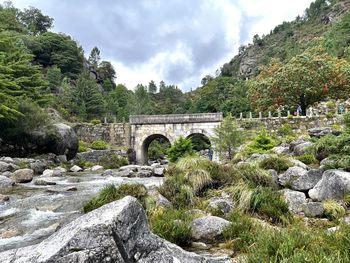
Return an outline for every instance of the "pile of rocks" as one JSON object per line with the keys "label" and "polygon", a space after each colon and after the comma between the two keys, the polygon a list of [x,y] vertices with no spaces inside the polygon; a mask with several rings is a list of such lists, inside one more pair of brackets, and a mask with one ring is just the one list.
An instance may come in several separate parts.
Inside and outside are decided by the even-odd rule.
{"label": "pile of rocks", "polygon": [[160,177],[164,176],[165,170],[166,172],[167,165],[162,165],[158,163],[155,163],[150,166],[130,165],[124,166],[117,170],[107,170],[102,173],[102,176],[106,176],[125,177],[140,177],[140,178],[156,176],[156,177]]}

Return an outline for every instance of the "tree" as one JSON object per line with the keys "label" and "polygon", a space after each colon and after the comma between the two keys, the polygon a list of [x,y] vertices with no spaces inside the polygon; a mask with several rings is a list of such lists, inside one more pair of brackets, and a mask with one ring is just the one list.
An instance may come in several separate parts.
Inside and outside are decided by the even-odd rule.
{"label": "tree", "polygon": [[239,129],[239,128],[235,120],[232,116],[226,116],[220,126],[214,129],[215,135],[212,139],[213,140],[215,149],[224,154],[227,153],[227,155],[228,159],[232,159],[234,155],[235,151],[236,148],[242,144],[244,140],[243,131]]}
{"label": "tree", "polygon": [[135,103],[135,101],[134,94],[123,85],[119,83],[106,97],[107,105],[109,112],[113,114],[116,118],[118,122],[119,121],[128,120],[131,113],[134,107]]}
{"label": "tree", "polygon": [[51,93],[58,93],[62,80],[62,77],[61,70],[55,65],[47,69],[46,77],[49,83],[49,86]]}
{"label": "tree", "polygon": [[24,9],[24,11],[23,12],[19,12],[18,16],[18,20],[22,23],[29,33],[33,35],[37,35],[42,34],[46,32],[51,28],[52,28],[53,23],[53,19],[46,15],[43,15],[41,11],[39,9],[32,7],[28,8],[30,9]]}
{"label": "tree", "polygon": [[294,57],[287,64],[282,65],[276,61],[268,67],[263,68],[260,75],[250,84],[249,94],[250,100],[254,106],[260,110],[275,109],[281,106],[285,106],[296,109],[297,104],[301,106],[303,113],[305,113],[307,108],[317,102],[331,98],[335,99],[348,98],[350,94],[350,64],[343,59],[338,59],[332,56],[328,55],[322,47],[318,46],[309,49],[299,55]]}
{"label": "tree", "polygon": [[88,59],[89,63],[96,69],[97,69],[100,63],[100,58],[101,60],[100,54],[100,50],[96,47],[95,47],[91,50],[90,55]]}
{"label": "tree", "polygon": [[168,157],[169,157],[171,162],[176,162],[179,158],[194,154],[193,149],[193,147],[192,142],[190,138],[185,138],[181,136],[178,140],[174,142],[174,145],[169,148],[168,151]]}
{"label": "tree", "polygon": [[2,6],[0,3],[0,31],[4,31],[7,30],[22,33],[26,32],[22,24],[18,21],[17,17],[19,12],[19,10],[15,8],[12,4],[12,2],[7,1],[6,0]]}
{"label": "tree", "polygon": [[75,100],[76,104],[76,111],[82,119],[90,119],[96,116],[100,115],[105,112],[105,103],[96,83],[94,79],[91,78],[89,72],[83,72],[79,77],[77,81],[76,86],[74,93]]}
{"label": "tree", "polygon": [[157,86],[153,80],[152,79],[149,83],[148,88],[148,92],[151,94],[155,94],[157,91]]}
{"label": "tree", "polygon": [[31,64],[32,59],[32,55],[29,54],[21,39],[16,35],[5,31],[0,33],[0,120],[7,121],[16,119],[18,117],[24,115],[18,109],[19,102],[25,98],[30,98],[34,101],[41,103],[45,102],[44,90],[46,89],[47,84],[44,80],[39,68]]}
{"label": "tree", "polygon": [[55,65],[60,69],[63,75],[73,79],[76,79],[83,70],[83,63],[84,57],[82,48],[78,46],[76,42],[69,37],[63,34],[58,34],[50,32],[47,32],[43,34],[35,37],[28,37],[24,39],[27,46],[34,54],[34,62],[40,64],[45,68]]}
{"label": "tree", "polygon": [[138,84],[136,88],[134,93],[135,95],[135,105],[133,113],[136,114],[151,114],[152,111],[151,106],[151,101],[146,87],[141,84]]}

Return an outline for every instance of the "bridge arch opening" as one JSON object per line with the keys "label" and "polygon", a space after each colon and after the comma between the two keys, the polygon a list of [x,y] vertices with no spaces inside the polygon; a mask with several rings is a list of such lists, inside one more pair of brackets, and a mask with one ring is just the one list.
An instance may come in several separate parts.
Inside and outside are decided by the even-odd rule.
{"label": "bridge arch opening", "polygon": [[212,145],[210,139],[205,134],[201,133],[193,133],[186,137],[191,139],[193,145],[193,149],[201,154],[206,155],[207,157],[209,149],[213,148],[210,146]]}
{"label": "bridge arch opening", "polygon": [[165,155],[166,155],[167,151],[171,146],[170,140],[165,136],[161,134],[154,134],[149,136],[143,141],[142,145],[142,149],[141,156],[143,165],[144,164],[148,164],[149,161],[153,162],[159,160],[164,159]]}

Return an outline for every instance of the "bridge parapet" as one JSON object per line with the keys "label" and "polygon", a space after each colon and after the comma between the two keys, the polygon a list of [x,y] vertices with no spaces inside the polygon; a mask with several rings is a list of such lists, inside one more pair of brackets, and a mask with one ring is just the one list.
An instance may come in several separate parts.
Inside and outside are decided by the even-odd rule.
{"label": "bridge parapet", "polygon": [[223,113],[197,113],[195,114],[182,114],[160,115],[134,115],[130,116],[129,121],[131,125],[146,124],[166,124],[189,123],[200,123],[217,122],[221,122],[223,118]]}

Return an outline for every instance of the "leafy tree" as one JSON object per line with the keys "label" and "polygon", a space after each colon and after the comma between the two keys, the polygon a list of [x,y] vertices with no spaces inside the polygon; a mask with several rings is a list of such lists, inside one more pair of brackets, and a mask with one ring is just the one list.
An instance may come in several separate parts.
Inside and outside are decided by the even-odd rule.
{"label": "leafy tree", "polygon": [[105,103],[97,85],[94,79],[91,78],[89,72],[83,72],[79,77],[77,81],[76,86],[74,93],[75,100],[77,109],[77,112],[81,118],[86,119],[90,119],[101,114],[105,112]]}
{"label": "leafy tree", "polygon": [[100,50],[96,47],[95,47],[91,50],[90,55],[88,59],[89,63],[96,69],[97,69],[100,63],[100,58],[101,60],[100,54]]}
{"label": "leafy tree", "polygon": [[55,65],[47,69],[46,77],[49,83],[49,87],[51,92],[54,93],[58,93],[58,91],[62,81],[62,77],[61,70]]}
{"label": "leafy tree", "polygon": [[135,103],[135,98],[133,93],[127,89],[124,85],[120,84],[119,83],[106,97],[107,105],[109,112],[113,114],[116,117],[117,121],[121,121],[125,120],[127,121],[130,115],[133,110]]}
{"label": "leafy tree", "polygon": [[46,88],[47,84],[44,80],[39,68],[39,67],[31,65],[32,56],[27,51],[21,39],[16,35],[5,31],[0,33],[0,120],[2,119],[6,120],[13,119],[22,115],[18,110],[18,105],[21,100],[26,97],[43,104],[45,101],[45,97],[42,91]]}
{"label": "leafy tree", "polygon": [[99,75],[102,79],[103,80],[109,80],[113,82],[114,84],[114,80],[116,77],[116,72],[111,62],[107,61],[102,61],[99,65],[97,69],[97,71]]}
{"label": "leafy tree", "polygon": [[25,38],[25,42],[29,49],[33,52],[34,56],[34,62],[35,62],[41,65],[45,68],[55,65],[59,68],[64,76],[71,78],[76,79],[83,70],[83,63],[84,57],[82,48],[78,46],[76,42],[69,37],[63,34],[58,34],[50,32],[47,32],[43,34],[35,37],[29,37]]}
{"label": "leafy tree", "polygon": [[5,2],[2,6],[0,3],[0,31],[8,30],[9,31],[13,31],[21,33],[23,33],[25,30],[22,24],[18,21],[17,17],[19,12],[19,10],[14,7],[11,2],[5,1]]}
{"label": "leafy tree", "polygon": [[149,83],[148,88],[148,92],[152,94],[155,94],[157,91],[157,86],[153,80],[152,79]]}
{"label": "leafy tree", "polygon": [[46,32],[51,28],[52,28],[53,23],[53,19],[46,15],[43,15],[41,11],[39,9],[32,7],[28,8],[30,9],[24,9],[24,11],[23,12],[19,12],[18,17],[19,20],[24,26],[28,31],[29,33],[33,35],[37,35],[42,34]]}
{"label": "leafy tree", "polygon": [[304,114],[307,108],[317,102],[330,98],[338,99],[343,98],[347,98],[350,94],[350,64],[343,59],[338,59],[327,54],[323,48],[318,46],[307,50],[300,55],[293,57],[285,66],[278,63],[274,63],[269,66],[262,69],[261,73],[255,80],[251,82],[250,91],[250,99],[253,105],[262,110],[270,108],[276,108],[280,106],[286,106],[290,108],[294,108],[298,105],[300,105]]}
{"label": "leafy tree", "polygon": [[169,157],[171,162],[176,162],[179,158],[194,154],[193,149],[193,147],[192,142],[190,138],[185,138],[181,136],[177,141],[175,141],[173,146],[169,148],[168,153],[168,157]]}
{"label": "leafy tree", "polygon": [[136,114],[151,114],[152,110],[151,109],[151,100],[146,87],[141,84],[138,84],[136,88],[134,93],[135,95],[135,103],[133,113]]}
{"label": "leafy tree", "polygon": [[244,140],[243,131],[239,129],[239,127],[233,117],[229,115],[229,116],[225,117],[223,121],[219,127],[214,130],[215,134],[216,135],[212,138],[214,145],[214,146],[219,152],[223,153],[227,153],[227,155],[228,159],[232,159],[234,155],[235,151],[236,148],[242,144]]}

